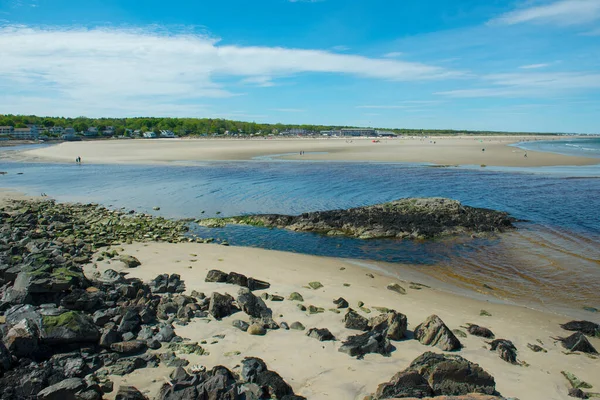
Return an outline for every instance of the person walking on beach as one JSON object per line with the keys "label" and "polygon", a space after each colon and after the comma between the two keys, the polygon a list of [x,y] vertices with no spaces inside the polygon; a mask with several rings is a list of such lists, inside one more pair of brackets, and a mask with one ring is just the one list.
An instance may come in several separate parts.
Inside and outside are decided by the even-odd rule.
{"label": "person walking on beach", "polygon": [[524,153],[524,158],[525,158],[529,157],[527,156],[527,152]]}

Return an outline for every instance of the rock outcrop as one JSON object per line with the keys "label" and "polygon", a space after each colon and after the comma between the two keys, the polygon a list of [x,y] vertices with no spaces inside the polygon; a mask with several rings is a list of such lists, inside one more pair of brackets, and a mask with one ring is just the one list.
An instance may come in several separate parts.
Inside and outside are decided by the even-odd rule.
{"label": "rock outcrop", "polygon": [[388,382],[381,384],[373,396],[373,400],[400,398],[420,398],[438,396],[461,396],[476,393],[487,395],[497,395],[494,378],[479,366],[459,356],[453,355],[444,355],[427,352],[415,359],[407,369],[398,373]]}
{"label": "rock outcrop", "polygon": [[271,214],[201,220],[200,224],[206,226],[222,226],[229,223],[283,228],[297,231],[315,232],[330,235],[345,235],[363,239],[380,238],[404,238],[419,239],[461,234],[469,234],[487,232],[500,232],[514,228],[515,219],[504,212],[466,206],[457,201],[443,198],[408,198],[387,203],[364,207],[347,209],[306,213],[296,216]]}

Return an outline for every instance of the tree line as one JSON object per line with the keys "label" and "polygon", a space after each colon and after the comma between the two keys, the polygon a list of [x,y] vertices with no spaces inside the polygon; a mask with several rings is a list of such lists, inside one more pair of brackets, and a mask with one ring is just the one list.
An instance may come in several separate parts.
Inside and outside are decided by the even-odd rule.
{"label": "tree line", "polygon": [[[337,130],[345,128],[356,128],[351,126],[335,126],[303,124],[299,125],[278,123],[272,124],[209,118],[165,118],[147,117],[125,118],[95,118],[79,117],[75,118],[30,116],[20,115],[0,115],[0,126],[12,126],[16,128],[23,128],[31,124],[48,128],[59,126],[64,128],[71,127],[77,132],[85,132],[91,127],[96,127],[101,131],[109,127],[113,127],[116,135],[124,135],[129,130],[153,131],[157,133],[163,130],[169,130],[181,136],[223,134],[227,132],[244,135],[257,134],[267,135],[267,134],[284,132],[293,129],[303,129],[310,132],[317,132],[325,130]],[[534,134],[527,132],[510,133],[495,131],[472,131],[441,129],[416,129],[372,128],[390,131],[398,134],[409,135],[447,135],[470,134],[484,135],[503,134]]]}

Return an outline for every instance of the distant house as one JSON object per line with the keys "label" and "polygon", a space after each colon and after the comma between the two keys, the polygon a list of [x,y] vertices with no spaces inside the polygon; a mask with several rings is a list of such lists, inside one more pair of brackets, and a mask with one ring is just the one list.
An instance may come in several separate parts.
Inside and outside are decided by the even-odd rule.
{"label": "distant house", "polygon": [[340,136],[342,135],[341,130],[322,130],[324,131],[320,131],[320,134],[324,136]]}
{"label": "distant house", "polygon": [[87,137],[94,137],[98,136],[98,129],[95,127],[89,127],[88,130],[83,134]]}
{"label": "distant house", "polygon": [[70,127],[69,127],[65,128],[65,129],[63,133],[68,135],[71,134],[75,135],[76,132],[74,128]]}
{"label": "distant house", "polygon": [[307,133],[307,130],[298,128],[294,128],[289,130],[289,134],[294,135],[302,135]]}
{"label": "distant house", "polygon": [[74,133],[66,133],[61,136],[62,140],[69,141],[81,141],[82,139]]}
{"label": "distant house", "polygon": [[144,138],[157,138],[157,134],[151,131],[147,131],[149,132],[144,132],[143,135]]}
{"label": "distant house", "polygon": [[113,126],[107,126],[105,130],[102,131],[102,135],[108,137],[110,137],[114,135],[115,131]]}
{"label": "distant house", "polygon": [[176,138],[177,136],[172,131],[168,130],[161,130],[160,133],[160,137],[165,138]]}
{"label": "distant house", "polygon": [[55,126],[50,128],[49,131],[50,134],[56,134],[61,135],[66,132],[64,128],[59,126]]}
{"label": "distant house", "polygon": [[396,137],[397,135],[395,132],[391,131],[385,131],[377,130],[376,132],[377,136],[382,137]]}
{"label": "distant house", "polygon": [[0,135],[4,136],[5,135],[12,135],[12,134],[14,130],[13,126],[0,126]]}
{"label": "distant house", "polygon": [[350,136],[354,137],[359,136],[375,136],[376,132],[374,129],[354,128],[343,128],[345,129],[341,129],[342,136]]}
{"label": "distant house", "polygon": [[12,134],[13,138],[17,139],[26,140],[35,140],[38,138],[39,134],[37,127],[33,126],[26,128],[16,128],[14,129]]}
{"label": "distant house", "polygon": [[143,135],[142,131],[138,129],[139,130],[134,130],[133,132],[133,136],[138,137],[142,137]]}

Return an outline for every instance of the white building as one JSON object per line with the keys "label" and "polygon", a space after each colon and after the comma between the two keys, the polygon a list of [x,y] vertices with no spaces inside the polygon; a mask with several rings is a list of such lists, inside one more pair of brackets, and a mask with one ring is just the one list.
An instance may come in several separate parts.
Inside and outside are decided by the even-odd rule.
{"label": "white building", "polygon": [[172,131],[168,130],[161,130],[160,133],[160,137],[165,138],[176,138],[177,136]]}
{"label": "white building", "polygon": [[89,127],[85,133],[83,134],[88,137],[93,137],[98,136],[98,129],[95,127]]}
{"label": "white building", "polygon": [[50,128],[49,131],[50,134],[57,134],[62,135],[65,131],[64,127],[56,126]]}
{"label": "white building", "polygon": [[292,135],[299,135],[306,134],[307,132],[307,130],[298,128],[292,128],[294,129],[290,129],[289,132]]}
{"label": "white building", "polygon": [[143,135],[144,138],[157,138],[157,137],[156,133],[155,133],[151,131],[147,131],[149,132],[144,132]]}
{"label": "white building", "polygon": [[341,136],[342,134],[341,130],[323,130],[325,131],[320,131],[320,134],[324,136]]}

